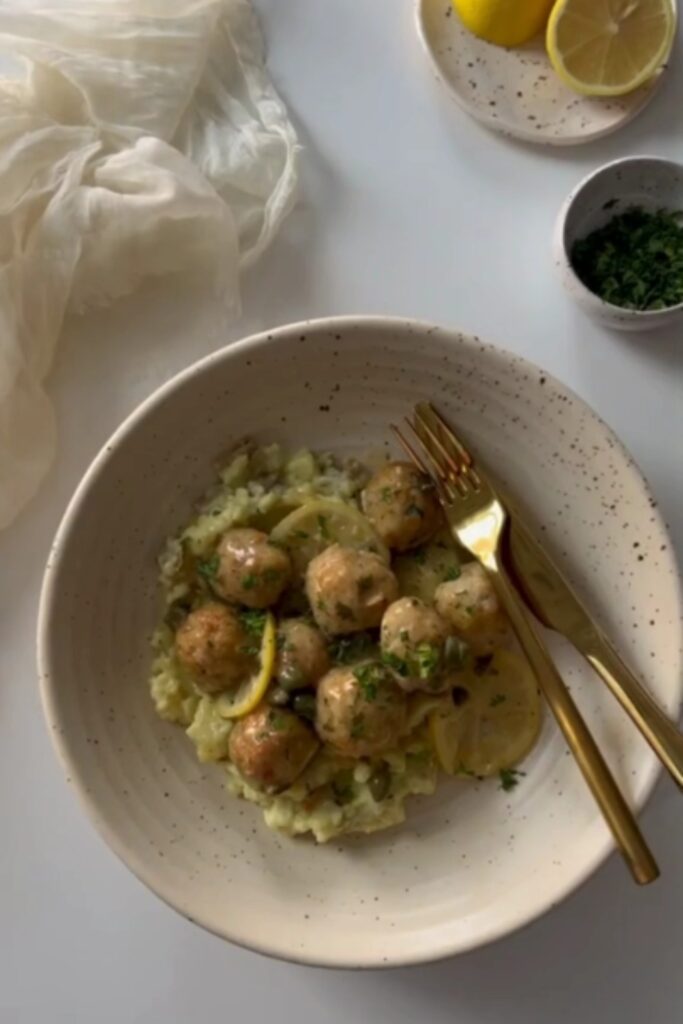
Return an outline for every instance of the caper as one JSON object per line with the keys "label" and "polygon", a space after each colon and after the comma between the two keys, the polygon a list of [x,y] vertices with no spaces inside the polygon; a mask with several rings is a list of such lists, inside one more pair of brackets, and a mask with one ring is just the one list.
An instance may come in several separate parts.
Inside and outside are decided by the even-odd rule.
{"label": "caper", "polygon": [[302,687],[306,681],[300,667],[296,664],[283,659],[285,662],[279,672],[278,677],[280,686],[290,692]]}
{"label": "caper", "polygon": [[290,699],[290,695],[285,688],[277,686],[271,692],[268,699],[270,704],[282,707],[287,705]]}
{"label": "caper", "polygon": [[316,705],[316,699],[314,695],[309,692],[295,694],[292,700],[292,708],[296,714],[311,721],[315,721]]}
{"label": "caper", "polygon": [[382,763],[374,771],[367,783],[370,794],[375,802],[381,802],[387,795],[389,791],[391,783],[391,773],[389,767],[386,763]]}

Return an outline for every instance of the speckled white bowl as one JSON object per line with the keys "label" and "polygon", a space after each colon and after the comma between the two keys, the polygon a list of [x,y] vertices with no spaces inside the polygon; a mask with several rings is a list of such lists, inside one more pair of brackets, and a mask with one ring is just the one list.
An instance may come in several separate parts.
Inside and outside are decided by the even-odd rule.
{"label": "speckled white bowl", "polygon": [[[193,366],[156,392],[125,422],[94,461],[69,506],[49,557],[39,616],[39,664],[45,715],[66,775],[105,840],[140,879],[180,912],[223,937],[271,955],[315,964],[361,967],[404,964],[449,956],[501,937],[552,907],[595,870],[612,848],[609,834],[554,726],[548,719],[518,789],[504,794],[496,783],[444,782],[433,797],[412,801],[407,824],[382,834],[321,846],[267,831],[258,810],[227,795],[219,766],[200,766],[183,731],[156,718],[147,690],[148,639],[158,613],[155,560],[165,536],[179,527],[212,477],[212,461],[244,434],[360,454],[389,443],[388,422],[398,420],[418,398],[434,398],[534,510],[551,543],[609,631],[670,713],[678,708],[681,690],[680,597],[676,565],[663,524],[637,468],[608,428],[573,394],[538,368],[476,339],[417,323],[378,318],[341,318],[289,326],[230,346]],[[659,770],[651,752],[610,697],[565,643],[555,643],[558,660],[632,805],[642,806]]]}
{"label": "speckled white bowl", "polygon": [[613,161],[603,166],[583,179],[566,199],[558,215],[553,236],[553,255],[556,268],[567,291],[582,309],[596,321],[609,327],[627,331],[652,329],[683,323],[683,303],[662,310],[650,311],[628,310],[604,301],[586,287],[577,276],[571,262],[570,255],[575,242],[606,223],[617,214],[634,205],[653,211],[663,208],[683,212],[683,164],[653,156],[634,156]]}

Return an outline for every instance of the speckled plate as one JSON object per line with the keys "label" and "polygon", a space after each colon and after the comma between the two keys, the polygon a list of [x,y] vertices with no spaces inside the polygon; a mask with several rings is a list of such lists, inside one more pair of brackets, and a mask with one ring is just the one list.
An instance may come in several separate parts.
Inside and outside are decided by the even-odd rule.
{"label": "speckled plate", "polygon": [[[157,718],[148,693],[149,636],[158,614],[156,557],[166,536],[181,525],[214,475],[214,460],[242,435],[363,455],[389,442],[389,422],[399,420],[417,398],[434,398],[530,507],[567,571],[616,642],[670,713],[677,709],[681,692],[680,594],[675,562],[664,527],[639,471],[609,429],[571,392],[536,367],[474,338],[417,323],[378,318],[342,318],[289,326],[230,346],[193,366],[156,392],[124,423],[94,461],[69,506],[49,556],[39,619],[39,663],[45,715],[67,776],[104,838],[135,874],[178,911],[225,938],[271,955],[315,964],[364,967],[403,964],[449,956],[501,937],[552,907],[592,872],[613,848],[609,832],[549,717],[517,789],[505,794],[496,782],[444,781],[432,797],[412,800],[407,823],[387,832],[319,847],[308,841],[287,839],[265,828],[259,809],[227,795],[220,766],[200,765],[183,731]],[[614,701],[565,643],[555,642],[554,653],[631,804],[641,807],[657,777],[658,762]]]}
{"label": "speckled plate", "polygon": [[590,141],[613,132],[636,116],[654,95],[662,76],[658,75],[647,85],[621,98],[583,98],[565,87],[551,67],[542,36],[519,48],[507,50],[487,43],[477,38],[464,27],[449,0],[415,0],[419,32],[439,79],[459,105],[472,116],[493,130],[531,142],[555,145],[572,145]]}

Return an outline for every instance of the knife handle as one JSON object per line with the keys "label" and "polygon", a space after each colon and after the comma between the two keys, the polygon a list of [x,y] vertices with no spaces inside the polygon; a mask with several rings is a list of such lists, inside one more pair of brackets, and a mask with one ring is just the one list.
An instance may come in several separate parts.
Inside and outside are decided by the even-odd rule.
{"label": "knife handle", "polygon": [[670,720],[628,667],[604,635],[599,634],[580,646],[581,652],[603,680],[668,770],[676,783],[683,788],[683,736],[676,723]]}

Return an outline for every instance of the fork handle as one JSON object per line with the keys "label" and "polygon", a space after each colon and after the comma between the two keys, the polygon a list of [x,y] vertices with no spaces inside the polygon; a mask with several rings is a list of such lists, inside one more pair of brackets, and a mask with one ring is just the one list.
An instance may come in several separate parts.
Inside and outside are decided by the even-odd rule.
{"label": "fork handle", "polygon": [[645,689],[605,637],[600,634],[577,645],[578,648],[605,683],[646,739],[679,786],[683,788],[683,736],[676,723],[669,718]]}
{"label": "fork handle", "polygon": [[655,880],[659,875],[659,869],[630,809],[620,791],[581,714],[554,664],[525,607],[504,568],[497,562],[490,566],[492,580],[518,640],[526,655],[561,730],[637,884],[646,884]]}

